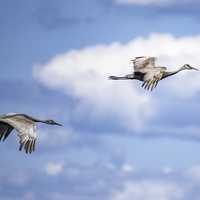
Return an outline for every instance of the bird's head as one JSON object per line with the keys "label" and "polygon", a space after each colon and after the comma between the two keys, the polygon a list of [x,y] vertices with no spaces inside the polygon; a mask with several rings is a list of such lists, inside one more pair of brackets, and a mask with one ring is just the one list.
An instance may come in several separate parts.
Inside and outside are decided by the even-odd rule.
{"label": "bird's head", "polygon": [[51,125],[55,125],[62,126],[62,124],[58,123],[53,120],[46,120],[45,123]]}
{"label": "bird's head", "polygon": [[198,72],[199,69],[192,67],[188,64],[186,64],[182,66],[181,69],[184,70],[197,70]]}

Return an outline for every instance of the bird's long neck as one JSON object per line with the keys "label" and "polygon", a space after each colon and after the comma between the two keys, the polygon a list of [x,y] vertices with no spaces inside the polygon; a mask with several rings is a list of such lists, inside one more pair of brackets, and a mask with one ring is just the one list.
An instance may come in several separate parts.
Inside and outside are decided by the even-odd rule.
{"label": "bird's long neck", "polygon": [[35,122],[46,123],[46,120],[42,120],[38,119],[28,116],[28,118]]}
{"label": "bird's long neck", "polygon": [[163,79],[176,74],[185,69],[182,68],[182,67],[174,71],[170,72],[164,72],[163,77],[162,75],[162,79]]}

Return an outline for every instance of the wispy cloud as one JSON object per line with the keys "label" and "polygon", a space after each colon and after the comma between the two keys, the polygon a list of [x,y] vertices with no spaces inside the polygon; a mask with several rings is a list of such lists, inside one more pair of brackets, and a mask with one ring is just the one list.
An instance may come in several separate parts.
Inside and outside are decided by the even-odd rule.
{"label": "wispy cloud", "polygon": [[176,2],[175,0],[114,0],[117,4],[121,4],[136,5],[163,5],[161,6],[166,5],[172,4]]}
{"label": "wispy cloud", "polygon": [[127,174],[135,172],[136,168],[135,170],[135,166],[132,165],[134,164],[124,163],[121,168],[122,172],[126,174],[127,172]]}
{"label": "wispy cloud", "polygon": [[[149,6],[155,6],[166,7],[170,7],[175,5],[176,7],[176,5],[183,6],[183,5],[191,3],[191,1],[189,0],[178,1],[174,0],[112,0],[117,4],[132,5]],[[192,0],[193,3],[199,3],[195,0]]]}
{"label": "wispy cloud", "polygon": [[172,173],[173,173],[174,169],[173,168],[169,166],[165,166],[165,168],[164,166],[162,170],[164,174],[168,175]]}
{"label": "wispy cloud", "polygon": [[48,175],[53,176],[59,175],[64,169],[64,167],[62,163],[56,162],[58,163],[52,162],[48,162],[50,163],[47,163],[45,167],[45,171]]}
{"label": "wispy cloud", "polygon": [[147,180],[143,181],[134,182],[128,182],[124,184],[124,187],[122,191],[116,192],[115,192],[111,198],[111,200],[123,200],[138,199],[136,200],[143,199],[147,199],[151,200],[155,199],[166,200],[179,200],[183,199],[184,195],[184,191],[176,184],[172,182],[164,182],[152,180]]}
{"label": "wispy cloud", "polygon": [[[12,173],[6,175],[7,179],[3,178],[3,172],[0,172],[1,180],[0,195],[0,199],[6,199],[15,200],[16,193],[22,199],[62,199],[69,198],[73,200],[81,200],[85,198],[89,200],[98,200],[102,199],[109,200],[114,200],[145,199],[176,200],[185,200],[190,199],[193,197],[198,197],[198,190],[195,189],[199,180],[194,177],[199,174],[199,167],[195,166],[182,170],[174,168],[173,173],[163,173],[163,169],[152,170],[147,172],[146,169],[140,168],[136,165],[137,169],[132,171],[133,166],[129,163],[125,161],[122,166],[127,169],[125,171],[121,171],[122,168],[118,168],[117,166],[108,168],[107,163],[103,162],[95,163],[86,165],[70,163],[66,158],[63,162],[59,161],[50,161],[45,164],[43,169],[40,164],[39,171],[34,169],[30,177],[30,169],[27,168],[19,169]],[[20,174],[24,173],[22,177],[28,177],[28,179],[22,183],[17,180],[21,176],[12,176],[16,173]],[[168,172],[169,167],[167,167]]]}
{"label": "wispy cloud", "polygon": [[[55,147],[59,144],[61,146],[69,143],[74,141],[78,139],[79,136],[78,135],[71,127],[66,127],[61,130],[56,130],[56,135],[55,133],[55,129],[48,129],[48,128],[40,130],[40,134],[39,137],[41,145],[42,145],[47,148],[48,147]],[[65,125],[67,126],[67,124]]]}

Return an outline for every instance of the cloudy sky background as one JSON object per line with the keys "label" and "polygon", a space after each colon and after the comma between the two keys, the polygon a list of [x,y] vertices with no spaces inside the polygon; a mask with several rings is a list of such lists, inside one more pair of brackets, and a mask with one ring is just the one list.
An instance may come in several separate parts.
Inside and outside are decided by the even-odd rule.
{"label": "cloudy sky background", "polygon": [[0,65],[1,113],[17,112],[29,114],[39,118],[52,118],[64,124],[63,128],[39,125],[38,129],[39,137],[36,151],[31,156],[18,151],[18,139],[14,133],[6,142],[0,144],[1,159],[0,166],[0,200],[34,200],[38,199],[51,200],[132,200],[177,200],[200,199],[200,173],[200,128],[199,124],[200,74],[191,71],[183,72],[178,75],[162,81],[152,94],[140,88],[141,83],[132,81],[116,82],[107,80],[108,75],[121,75],[131,73],[132,69],[129,60],[136,56],[149,55],[158,57],[157,64],[169,67],[170,71],[187,63],[200,68],[200,38],[199,13],[200,3],[195,0],[186,0],[182,1],[168,0],[83,0],[72,1],[35,0],[5,1],[1,0],[0,5]]}

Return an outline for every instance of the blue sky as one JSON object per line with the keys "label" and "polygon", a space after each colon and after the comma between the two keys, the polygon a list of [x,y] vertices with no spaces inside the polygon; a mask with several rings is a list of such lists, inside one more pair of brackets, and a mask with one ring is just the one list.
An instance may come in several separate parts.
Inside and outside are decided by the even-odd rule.
{"label": "blue sky", "polygon": [[134,82],[109,82],[106,77],[111,74],[125,74],[131,72],[129,60],[134,56],[149,55],[157,56],[160,64],[175,68],[185,63],[190,63],[198,68],[199,58],[200,29],[199,24],[199,1],[193,1],[125,0],[96,0],[58,1],[48,0],[39,1],[27,0],[13,1],[0,1],[0,61],[1,71],[0,76],[1,102],[0,113],[6,113],[13,112],[26,113],[39,118],[52,118],[64,124],[63,128],[39,125],[37,147],[36,152],[30,155],[18,151],[18,137],[13,133],[5,142],[0,145],[1,158],[0,169],[0,200],[11,200],[20,199],[29,200],[42,199],[62,200],[66,199],[75,200],[149,200],[157,198],[162,200],[199,199],[200,194],[197,188],[200,184],[199,131],[199,107],[200,81],[198,73],[190,72],[185,72],[162,82],[153,93],[149,93],[140,88],[140,83]]}

